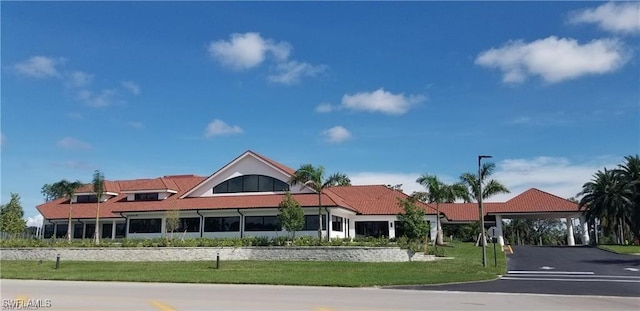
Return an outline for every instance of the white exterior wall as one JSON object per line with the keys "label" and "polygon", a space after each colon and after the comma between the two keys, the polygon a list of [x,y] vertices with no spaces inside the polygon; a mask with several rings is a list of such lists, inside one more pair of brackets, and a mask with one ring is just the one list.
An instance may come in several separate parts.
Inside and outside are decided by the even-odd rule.
{"label": "white exterior wall", "polygon": [[[289,179],[289,176],[277,169],[256,158],[248,154],[216,173],[217,175],[203,184],[188,196],[191,197],[203,197],[214,196],[213,192],[213,188],[217,185],[229,179],[244,175],[263,175],[273,177],[286,183]],[[294,194],[297,193],[314,193],[309,188],[298,186],[290,186],[290,192]],[[254,194],[259,194],[261,195],[273,193],[274,192],[258,192]],[[250,195],[251,193],[243,192],[242,195]],[[235,195],[233,194],[215,194],[218,195]]]}

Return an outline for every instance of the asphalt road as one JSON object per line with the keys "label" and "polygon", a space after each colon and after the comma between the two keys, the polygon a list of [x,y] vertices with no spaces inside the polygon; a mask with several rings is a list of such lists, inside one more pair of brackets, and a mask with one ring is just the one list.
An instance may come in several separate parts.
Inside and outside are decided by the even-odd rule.
{"label": "asphalt road", "polygon": [[204,310],[309,310],[313,311],[374,310],[490,310],[494,311],[501,310],[636,310],[640,303],[640,298],[563,296],[558,295],[542,296],[538,295],[482,293],[437,292],[372,288],[346,288],[200,284],[134,283],[20,280],[1,280],[1,291],[4,310],[9,310],[4,303],[13,303],[18,299],[29,301],[47,301],[51,306],[30,310],[69,310],[73,311],[122,310],[148,310],[171,311]]}
{"label": "asphalt road", "polygon": [[[507,265],[508,273],[498,280],[485,282],[431,286],[404,286],[395,288],[445,291],[519,293],[577,295],[618,296],[625,297],[640,297],[640,256],[617,254],[590,247],[556,247],[514,246],[514,254],[507,255]],[[638,304],[636,310],[640,310],[640,304]]]}

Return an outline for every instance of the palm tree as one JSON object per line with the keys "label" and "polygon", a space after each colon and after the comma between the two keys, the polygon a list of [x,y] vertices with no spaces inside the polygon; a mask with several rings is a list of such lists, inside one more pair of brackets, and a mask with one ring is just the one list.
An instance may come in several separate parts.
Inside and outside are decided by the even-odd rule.
{"label": "palm tree", "polygon": [[[291,185],[301,184],[309,187],[315,191],[318,195],[318,219],[319,223],[318,228],[318,236],[319,240],[322,240],[322,194],[325,188],[336,186],[346,186],[352,184],[346,174],[340,173],[338,172],[331,175],[326,179],[324,179],[324,167],[320,166],[315,167],[310,164],[304,164],[292,175],[289,181]],[[329,239],[328,234],[327,237]]]}
{"label": "palm tree", "polygon": [[[480,170],[481,178],[483,182],[482,187],[482,200],[486,199],[494,195],[502,193],[510,193],[507,187],[494,179],[488,179],[493,173],[495,169],[495,163],[483,163]],[[466,185],[468,194],[472,200],[477,202],[479,197],[479,187],[477,174],[471,173],[465,173],[460,176],[461,182]]]}
{"label": "palm tree", "polygon": [[629,198],[630,204],[627,205],[626,212],[628,216],[625,221],[637,239],[640,239],[640,157],[637,155],[633,156],[626,156],[625,159],[626,163],[619,165],[616,171],[620,176],[624,183],[624,187],[628,189],[625,192]]}
{"label": "palm tree", "polygon": [[72,230],[71,226],[72,218],[72,199],[77,189],[82,186],[82,182],[78,181],[71,182],[64,179],[52,185],[54,187],[58,187],[61,191],[65,197],[69,198],[68,226],[67,231],[67,237],[70,242],[72,238]]}
{"label": "palm tree", "polygon": [[94,243],[99,246],[100,242],[99,219],[100,207],[100,203],[104,190],[104,176],[99,170],[95,170],[93,176],[93,180],[92,182],[93,186],[93,190],[96,194],[97,200],[96,217],[96,221],[94,235]]}
{"label": "palm tree", "polygon": [[471,201],[466,189],[465,185],[459,182],[451,185],[446,184],[441,181],[434,175],[423,174],[415,181],[426,188],[426,192],[417,192],[413,194],[413,196],[424,202],[436,204],[436,210],[437,214],[436,221],[437,234],[436,236],[435,245],[443,245],[442,230],[440,220],[439,203],[451,203],[458,199],[462,199],[466,202]]}

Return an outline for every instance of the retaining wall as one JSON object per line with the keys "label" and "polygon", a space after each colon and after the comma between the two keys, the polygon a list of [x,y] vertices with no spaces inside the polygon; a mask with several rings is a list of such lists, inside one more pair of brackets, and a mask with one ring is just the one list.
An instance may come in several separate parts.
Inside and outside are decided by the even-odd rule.
{"label": "retaining wall", "polygon": [[5,260],[55,260],[59,253],[61,260],[78,261],[192,261],[215,260],[218,253],[221,260],[233,261],[242,260],[291,261],[341,261],[364,262],[392,262],[425,261],[435,260],[435,257],[398,248],[384,247],[240,247],[236,248],[228,247],[171,247],[149,248],[6,248],[0,249],[0,259]]}

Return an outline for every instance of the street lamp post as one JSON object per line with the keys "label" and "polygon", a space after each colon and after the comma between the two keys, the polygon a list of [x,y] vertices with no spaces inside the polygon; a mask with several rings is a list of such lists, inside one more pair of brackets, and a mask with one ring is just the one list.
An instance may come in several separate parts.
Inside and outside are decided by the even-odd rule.
{"label": "street lamp post", "polygon": [[482,191],[482,185],[481,162],[482,158],[493,158],[489,155],[478,155],[478,190],[477,197],[479,208],[479,216],[481,224],[481,233],[480,237],[481,239],[482,257],[483,267],[487,268],[486,247],[486,241],[484,232],[485,224],[484,219]]}

